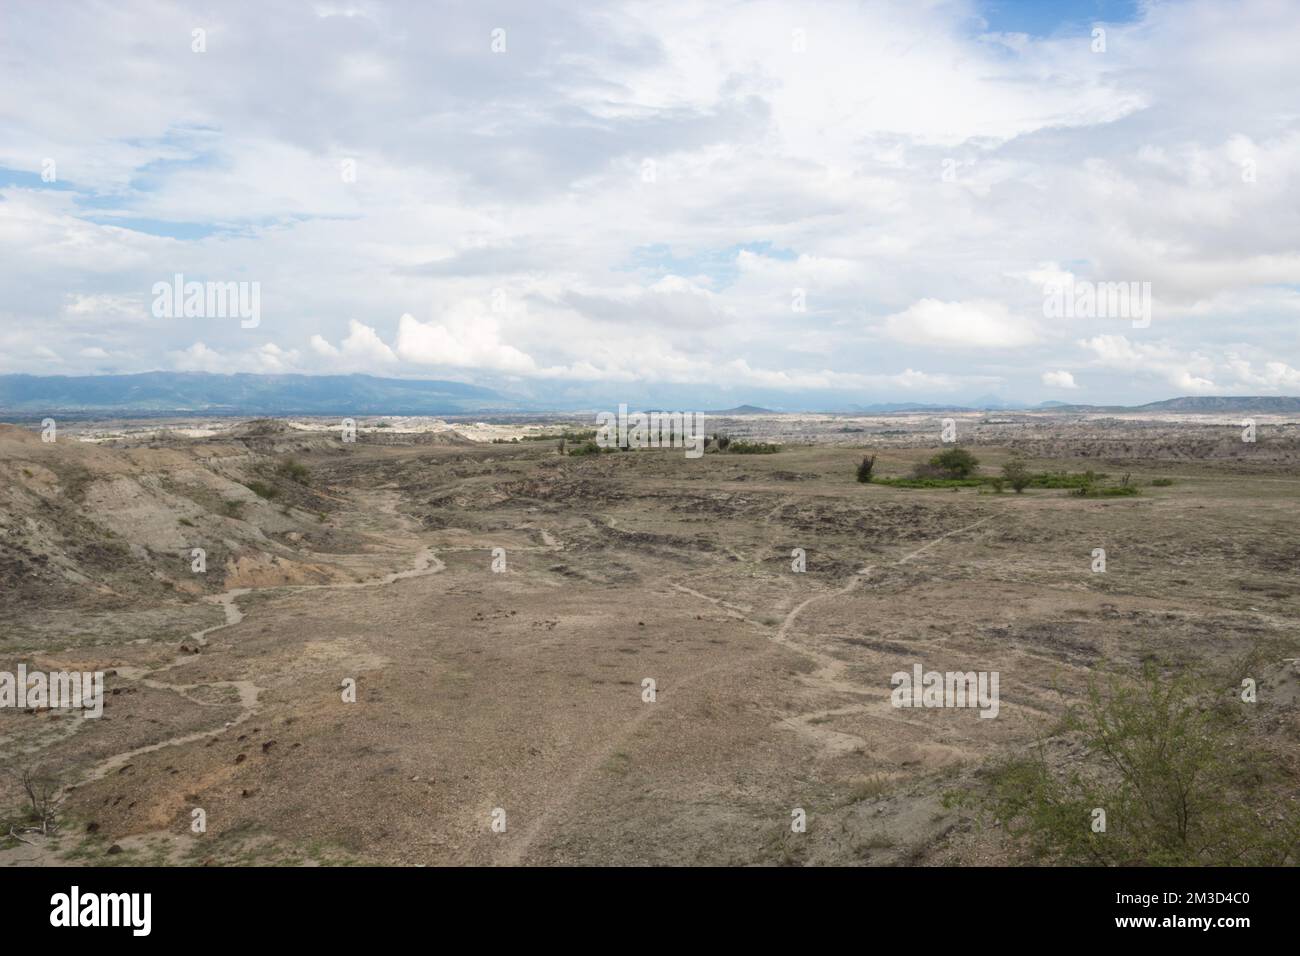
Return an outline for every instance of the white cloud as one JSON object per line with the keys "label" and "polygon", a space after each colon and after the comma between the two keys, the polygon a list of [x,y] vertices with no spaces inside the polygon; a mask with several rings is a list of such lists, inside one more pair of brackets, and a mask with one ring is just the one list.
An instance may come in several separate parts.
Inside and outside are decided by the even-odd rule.
{"label": "white cloud", "polygon": [[399,324],[397,348],[403,360],[420,365],[462,368],[481,368],[510,373],[529,373],[536,370],[536,364],[531,357],[514,347],[501,341],[498,323],[480,302],[472,301],[461,302],[458,309],[446,315],[441,322],[421,323],[409,314],[403,314]]}
{"label": "white cloud", "polygon": [[398,360],[397,356],[391,348],[380,338],[375,329],[352,319],[349,323],[349,334],[342,341],[338,351],[347,360],[363,364],[368,363],[377,363],[383,365],[395,364]]}
{"label": "white cloud", "polygon": [[283,350],[273,343],[265,343],[261,346],[240,351],[224,352],[214,349],[199,340],[185,349],[172,352],[170,356],[172,367],[180,371],[198,371],[223,374],[242,372],[270,374],[298,371],[300,354],[295,350]]}
{"label": "white cloud", "polygon": [[1076,389],[1079,387],[1076,382],[1072,373],[1064,370],[1050,371],[1042,373],[1041,380],[1042,384],[1048,387],[1060,389]]}
{"label": "white cloud", "polygon": [[1262,370],[1256,371],[1250,362],[1234,356],[1229,358],[1225,363],[1237,383],[1244,388],[1269,392],[1288,390],[1295,391],[1300,390],[1300,369],[1295,368],[1282,361],[1266,361],[1262,363]]}
{"label": "white cloud", "polygon": [[310,339],[310,347],[317,353],[328,358],[337,359],[340,354],[339,350],[319,334],[313,334]]}
{"label": "white cloud", "polygon": [[1093,353],[1095,366],[1141,374],[1162,380],[1174,386],[1183,394],[1203,394],[1220,393],[1224,390],[1207,376],[1214,374],[1215,364],[1212,360],[1196,352],[1184,353],[1164,343],[1134,343],[1123,335],[1113,334],[1099,336],[1079,342],[1080,346]]}
{"label": "white cloud", "polygon": [[181,371],[192,371],[223,372],[227,370],[227,364],[223,357],[217,352],[201,342],[196,342],[183,351],[172,353],[173,363],[174,368]]}
{"label": "white cloud", "polygon": [[1022,346],[1036,341],[1038,336],[1031,322],[1013,317],[1005,306],[997,302],[947,302],[926,298],[917,302],[902,312],[886,317],[885,330],[890,337],[905,343],[945,347],[1002,348]]}
{"label": "white cloud", "polygon": [[[1068,387],[1057,366],[1088,368],[1088,389],[1118,400],[1165,398],[1172,391],[1299,389],[1300,120],[1291,101],[1300,81],[1300,18],[1270,0],[1224,5],[1188,0],[1138,5],[1137,21],[1109,23],[1107,54],[1091,54],[1087,24],[1069,24],[1049,37],[977,32],[985,0],[885,5],[815,0],[792,13],[774,0],[704,5],[671,0],[652,9],[611,0],[563,7],[507,1],[511,54],[492,58],[474,11],[332,3],[267,17],[256,5],[225,5],[204,58],[165,38],[190,35],[193,9],[126,4],[83,6],[79,17],[39,4],[0,40],[7,81],[0,90],[0,166],[17,172],[0,191],[0,368],[31,372],[154,369],[361,371],[414,377],[446,370],[482,382],[659,384],[842,393],[846,402],[903,391],[920,400],[996,383],[1009,397]],[[1151,281],[1156,304],[1152,330],[1126,337],[1105,326],[1042,321],[1042,286],[1067,276],[1096,281]],[[261,326],[153,320],[147,307],[151,285],[179,273],[208,280],[261,282]],[[44,156],[58,160],[57,184],[36,177]],[[791,50],[792,27],[805,30],[807,52]],[[356,160],[355,183],[340,176],[342,159]],[[220,55],[224,81],[212,84],[212,55]],[[318,104],[329,103],[329,136],[323,135]],[[641,180],[645,158],[655,161],[655,182]],[[806,295],[806,312],[791,308],[794,288]]]}

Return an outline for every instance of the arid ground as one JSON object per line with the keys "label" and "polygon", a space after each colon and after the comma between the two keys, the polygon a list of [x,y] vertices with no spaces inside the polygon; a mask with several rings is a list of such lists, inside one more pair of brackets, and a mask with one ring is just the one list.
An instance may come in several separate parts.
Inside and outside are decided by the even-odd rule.
{"label": "arid ground", "polygon": [[[917,419],[829,426],[776,454],[685,457],[679,449],[561,456],[554,441],[474,442],[454,430],[404,433],[364,428],[357,442],[279,422],[238,423],[211,434],[129,433],[91,444],[72,428],[45,444],[36,428],[0,427],[0,670],[103,670],[108,676],[103,718],[50,709],[0,709],[0,819],[22,818],[21,769],[55,776],[62,795],[56,834],[0,836],[0,863],[350,864],[1012,864],[1024,859],[1020,843],[949,794],[978,792],[990,763],[1040,746],[1067,768],[1080,747],[1059,725],[1099,674],[1135,675],[1145,663],[1257,681],[1259,694],[1244,718],[1263,785],[1293,800],[1300,767],[1299,435],[1294,425],[1262,422],[1257,443],[1241,443],[1238,428],[1218,422],[1069,420],[1040,415],[1009,422],[963,421],[984,470],[993,474],[1014,451],[1040,471],[1096,470],[1139,486],[1134,497],[1084,498],[1060,489],[907,488],[855,481],[857,462],[875,453],[877,476],[901,475],[939,450],[938,428]],[[970,708],[900,709],[891,705],[891,675],[920,663],[926,670],[999,672],[1001,708],[993,720]],[[795,809],[806,811],[806,833],[791,832]],[[793,549],[806,551],[806,572],[792,571]],[[1106,549],[1106,573],[1092,571],[1096,548]],[[194,549],[204,549],[206,571],[193,571]],[[763,421],[730,424],[763,435]]]}

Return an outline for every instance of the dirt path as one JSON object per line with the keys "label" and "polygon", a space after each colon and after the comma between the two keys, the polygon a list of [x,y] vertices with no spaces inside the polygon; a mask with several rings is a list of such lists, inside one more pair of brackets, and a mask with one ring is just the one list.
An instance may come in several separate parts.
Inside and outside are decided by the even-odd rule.
{"label": "dirt path", "polygon": [[[819,664],[818,670],[802,678],[818,690],[861,695],[879,695],[879,690],[844,681],[839,676],[845,667],[843,662],[791,640],[789,634],[799,614],[814,603],[846,594],[858,587],[874,569],[875,565],[862,568],[841,588],[809,597],[791,610],[775,634],[763,623],[752,619],[738,606],[679,584],[672,585],[674,589],[708,601],[722,608],[737,619],[762,629],[773,644],[812,658]],[[578,796],[582,787],[612,755],[622,749],[627,741],[659,711],[659,705],[647,705],[612,737],[593,749],[576,772],[569,777],[564,792],[559,798],[548,801],[541,813],[534,817],[499,861],[506,865],[520,865],[548,827],[563,817]],[[865,745],[865,739],[820,727],[810,722],[830,714],[861,713],[878,705],[853,705],[833,711],[813,711],[785,719],[782,723],[805,734],[821,746],[835,753]],[[974,529],[992,520],[991,516],[940,536],[889,564],[902,565],[951,537]],[[691,686],[732,663],[724,662],[693,673],[676,685],[678,689]]]}
{"label": "dirt path", "polygon": [[[647,704],[613,736],[591,751],[575,772],[569,776],[564,794],[559,798],[547,802],[541,812],[535,816],[508,848],[500,862],[505,865],[516,866],[522,864],[527,854],[550,824],[563,816],[576,800],[582,787],[615,753],[619,752],[644,724],[661,712],[661,704]],[[689,687],[731,664],[728,660],[696,672],[674,683],[675,690]]]}
{"label": "dirt path", "polygon": [[[877,715],[904,723],[909,721],[890,710],[877,687],[869,687],[845,680],[841,676],[848,665],[831,655],[803,646],[790,639],[789,634],[801,612],[812,604],[845,595],[857,589],[878,566],[869,565],[856,572],[842,588],[811,596],[792,608],[772,639],[783,646],[812,658],[820,665],[818,669],[803,677],[805,684],[817,690],[836,693],[875,697],[874,702],[807,712],[786,718],[783,725],[816,742],[832,755],[849,752],[869,744],[865,738],[820,726],[825,719],[875,711]],[[964,527],[948,532],[886,565],[901,566],[951,537],[970,531],[991,521],[994,516],[989,516]]]}
{"label": "dirt path", "polygon": [[[171,662],[151,669],[118,667],[118,674],[130,680],[136,680],[151,688],[175,692],[198,706],[226,706],[196,699],[190,693],[199,688],[233,688],[238,694],[241,711],[234,719],[217,728],[180,735],[115,755],[95,766],[77,786],[102,779],[138,756],[172,746],[189,744],[218,735],[242,723],[257,713],[262,688],[248,680],[214,681],[191,684],[177,684],[154,679],[151,675],[180,666],[197,659],[199,655],[183,653]],[[388,586],[398,582],[441,572],[446,568],[432,547],[424,547],[415,556],[412,569],[388,573],[382,577],[366,581],[311,585],[282,586],[274,589],[287,591],[342,590]],[[246,616],[236,603],[239,598],[252,592],[251,588],[235,588],[206,600],[224,606],[226,622],[191,633],[185,643],[207,646],[207,635],[240,623]]]}

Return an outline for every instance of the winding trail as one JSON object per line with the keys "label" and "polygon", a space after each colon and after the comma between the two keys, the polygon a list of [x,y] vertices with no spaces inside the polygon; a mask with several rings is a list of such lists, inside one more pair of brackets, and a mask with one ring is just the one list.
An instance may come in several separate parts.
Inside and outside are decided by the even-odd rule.
{"label": "winding trail", "polygon": [[[135,757],[171,746],[184,745],[212,737],[241,724],[258,712],[261,687],[249,680],[213,681],[190,684],[178,684],[152,679],[151,674],[181,666],[200,658],[198,654],[184,652],[171,662],[152,668],[118,667],[117,671],[120,676],[155,689],[175,692],[191,702],[204,707],[229,705],[196,699],[191,693],[201,688],[231,688],[236,691],[241,712],[234,719],[216,728],[179,735],[112,756],[95,766],[78,785],[99,780],[120,769]],[[386,574],[370,580],[303,585],[279,585],[261,590],[284,591],[349,590],[389,586],[402,581],[442,572],[446,567],[437,552],[482,551],[480,547],[456,547],[437,549],[425,545],[416,554],[411,568]],[[203,600],[223,607],[225,622],[190,633],[182,643],[201,648],[207,645],[208,635],[241,623],[246,615],[236,602],[256,589],[244,587],[231,589]],[[515,551],[559,551],[564,546],[546,529],[533,529],[539,532],[544,545],[533,547],[514,547]],[[381,513],[402,517],[393,505],[380,507]]]}
{"label": "winding trail", "polygon": [[[776,645],[813,658],[819,665],[817,670],[803,677],[819,689],[855,695],[879,695],[879,688],[867,687],[840,679],[846,666],[842,661],[791,640],[789,634],[801,612],[814,603],[847,594],[859,587],[876,565],[861,568],[842,588],[811,596],[794,607],[786,616],[779,629],[773,634],[768,626],[747,616],[746,609],[679,584],[671,585],[676,590],[700,598],[726,610],[731,616],[769,632],[765,636]],[[639,711],[615,736],[593,751],[568,781],[565,795],[561,799],[548,801],[544,810],[532,819],[504,853],[500,861],[506,865],[520,865],[548,827],[577,797],[582,783],[593,775],[648,720],[658,712],[657,708],[648,706]],[[863,712],[872,708],[864,705],[851,705],[829,711],[819,710],[783,719],[780,723],[808,736],[833,752],[843,752],[866,744],[865,739],[819,727],[813,721],[828,716]],[[995,516],[989,516],[971,524],[946,533],[887,565],[896,566],[904,564],[947,539],[982,526]],[[726,661],[693,673],[675,685],[679,689],[692,684],[733,663]]]}
{"label": "winding trail", "polygon": [[[135,757],[171,746],[184,745],[215,736],[246,721],[258,712],[261,687],[249,680],[213,681],[190,684],[177,684],[153,679],[150,675],[179,666],[198,658],[195,654],[182,653],[173,662],[153,668],[118,667],[117,671],[120,676],[154,689],[176,692],[191,702],[203,707],[224,706],[229,704],[198,700],[191,693],[200,688],[233,688],[237,693],[241,712],[232,720],[216,728],[184,734],[117,754],[96,765],[78,785],[99,780],[120,769]],[[412,568],[387,574],[371,580],[312,585],[284,585],[266,589],[287,591],[344,590],[389,586],[398,582],[441,572],[446,568],[432,547],[423,547],[415,556]],[[252,592],[252,588],[235,588],[204,600],[224,608],[225,622],[191,633],[183,643],[206,647],[208,634],[239,624],[246,616],[236,603],[238,599]]]}
{"label": "winding trail", "polygon": [[[856,572],[842,588],[809,597],[790,610],[773,640],[785,647],[812,658],[821,666],[803,679],[820,690],[853,695],[879,697],[879,689],[844,680],[842,676],[848,665],[839,659],[791,640],[789,634],[801,612],[814,603],[845,595],[856,590],[878,565],[869,565]],[[818,742],[833,754],[846,753],[867,744],[866,738],[821,727],[820,723],[826,719],[878,710],[885,716],[902,723],[911,723],[901,716],[882,711],[880,701],[869,704],[858,704],[803,713],[783,719],[782,724],[795,731]],[[946,533],[884,566],[889,567],[901,566],[953,536],[973,530],[992,520],[994,516],[989,516],[973,523]]]}

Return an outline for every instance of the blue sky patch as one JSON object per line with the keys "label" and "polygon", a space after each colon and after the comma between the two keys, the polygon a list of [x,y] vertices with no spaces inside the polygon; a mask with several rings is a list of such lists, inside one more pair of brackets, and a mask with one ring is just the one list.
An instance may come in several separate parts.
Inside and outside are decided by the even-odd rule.
{"label": "blue sky patch", "polygon": [[628,269],[650,271],[656,280],[668,275],[687,277],[704,276],[711,280],[715,291],[733,285],[739,275],[737,257],[742,250],[769,258],[791,261],[798,257],[794,251],[776,247],[769,241],[736,244],[715,250],[704,250],[690,255],[676,256],[668,244],[655,244],[639,247],[633,251]]}

